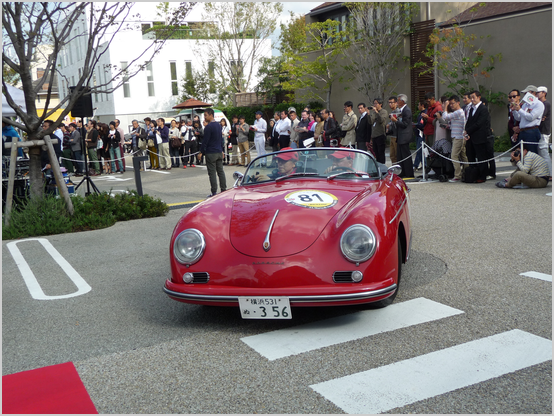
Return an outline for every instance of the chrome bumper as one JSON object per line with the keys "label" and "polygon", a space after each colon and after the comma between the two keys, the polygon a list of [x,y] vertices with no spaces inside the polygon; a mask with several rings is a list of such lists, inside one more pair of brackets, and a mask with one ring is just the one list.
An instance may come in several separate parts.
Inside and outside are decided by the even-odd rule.
{"label": "chrome bumper", "polygon": [[[394,284],[386,288],[373,291],[371,291],[347,294],[333,295],[292,296],[287,296],[292,306],[296,303],[317,303],[338,302],[364,300],[383,296],[394,293],[398,285]],[[238,303],[238,296],[203,295],[191,294],[187,294],[170,290],[164,286],[163,290],[168,295],[179,299],[192,301]]]}

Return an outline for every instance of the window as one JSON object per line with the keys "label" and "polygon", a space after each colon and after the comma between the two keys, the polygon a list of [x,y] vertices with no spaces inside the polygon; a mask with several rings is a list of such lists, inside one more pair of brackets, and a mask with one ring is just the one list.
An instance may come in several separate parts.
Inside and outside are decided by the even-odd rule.
{"label": "window", "polygon": [[192,65],[191,61],[185,61],[185,77],[188,78],[192,78]]}
{"label": "window", "polygon": [[170,61],[170,67],[171,87],[172,95],[177,97],[178,93],[178,84],[177,75],[176,62],[174,61]]}
{"label": "window", "polygon": [[131,97],[130,90],[129,78],[127,74],[127,72],[128,62],[121,62],[121,68],[123,72],[123,88],[124,96],[125,98],[129,98]]}
{"label": "window", "polygon": [[148,62],[146,65],[147,76],[148,94],[149,97],[155,96],[154,83],[153,71],[153,67],[152,62]]}

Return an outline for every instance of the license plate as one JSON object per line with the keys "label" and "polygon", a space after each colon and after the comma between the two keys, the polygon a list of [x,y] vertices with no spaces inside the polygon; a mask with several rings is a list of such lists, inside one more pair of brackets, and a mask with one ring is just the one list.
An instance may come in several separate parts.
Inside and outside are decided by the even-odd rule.
{"label": "license plate", "polygon": [[289,298],[285,297],[239,297],[239,303],[242,319],[291,319],[292,315],[290,305]]}

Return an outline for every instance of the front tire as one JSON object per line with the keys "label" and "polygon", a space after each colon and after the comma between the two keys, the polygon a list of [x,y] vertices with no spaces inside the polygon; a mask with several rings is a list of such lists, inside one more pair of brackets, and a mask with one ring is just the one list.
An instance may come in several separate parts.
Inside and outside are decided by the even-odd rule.
{"label": "front tire", "polygon": [[399,291],[401,277],[402,267],[402,250],[400,241],[399,237],[397,241],[398,251],[398,266],[397,287],[394,293],[389,297],[373,303],[370,303],[369,306],[372,309],[378,309],[383,308],[392,304]]}

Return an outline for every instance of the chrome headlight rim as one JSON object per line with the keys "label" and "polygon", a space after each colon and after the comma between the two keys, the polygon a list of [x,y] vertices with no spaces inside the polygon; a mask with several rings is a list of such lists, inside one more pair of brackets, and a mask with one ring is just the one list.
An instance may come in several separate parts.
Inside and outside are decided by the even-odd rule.
{"label": "chrome headlight rim", "polygon": [[[173,253],[176,260],[180,263],[186,265],[191,265],[197,263],[202,257],[205,251],[206,246],[205,239],[201,231],[193,228],[189,228],[184,230],[175,238],[173,246]],[[198,254],[194,257],[190,259],[186,259],[182,257],[182,253],[178,249],[177,247],[181,238],[188,233],[194,233],[200,240],[201,245]]]}
{"label": "chrome headlight rim", "polygon": [[[341,252],[346,259],[351,262],[356,264],[364,262],[368,260],[375,254],[377,245],[377,241],[374,232],[367,226],[363,224],[354,224],[346,229],[342,235],[340,241],[340,248]],[[373,243],[371,248],[368,253],[364,256],[355,258],[351,256],[345,251],[344,247],[346,243],[346,239],[352,230],[362,230],[366,232],[369,236]]]}

